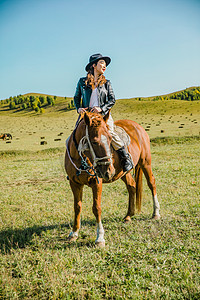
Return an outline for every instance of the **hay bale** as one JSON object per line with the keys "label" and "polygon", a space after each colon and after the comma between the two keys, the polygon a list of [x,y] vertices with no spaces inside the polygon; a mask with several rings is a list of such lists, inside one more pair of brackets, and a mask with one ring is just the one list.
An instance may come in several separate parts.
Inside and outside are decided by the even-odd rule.
{"label": "hay bale", "polygon": [[61,141],[61,139],[57,139],[59,138],[55,139],[53,140],[55,141]]}
{"label": "hay bale", "polygon": [[46,145],[47,143],[47,141],[42,141],[41,140],[40,145]]}
{"label": "hay bale", "polygon": [[162,130],[159,132],[163,133],[166,131]]}

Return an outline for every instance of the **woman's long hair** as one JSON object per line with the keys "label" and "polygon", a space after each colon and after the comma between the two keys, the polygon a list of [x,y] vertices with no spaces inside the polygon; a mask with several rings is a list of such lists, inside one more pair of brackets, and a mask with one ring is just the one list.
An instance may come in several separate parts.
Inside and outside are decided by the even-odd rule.
{"label": "woman's long hair", "polygon": [[[93,66],[91,66],[87,74],[87,77],[85,82],[86,86],[93,88],[91,89],[94,90],[96,86],[95,87],[94,74],[94,70]],[[101,86],[106,83],[106,79],[104,75],[102,74],[100,75],[99,76],[97,82],[97,86]]]}

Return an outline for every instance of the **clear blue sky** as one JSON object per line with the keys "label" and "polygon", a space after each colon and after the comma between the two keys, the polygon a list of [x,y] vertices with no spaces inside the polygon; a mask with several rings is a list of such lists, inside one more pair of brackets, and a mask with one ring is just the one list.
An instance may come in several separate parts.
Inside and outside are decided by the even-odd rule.
{"label": "clear blue sky", "polygon": [[112,61],[105,73],[106,77],[111,80],[117,99],[121,98],[142,97],[163,94],[183,89],[187,87],[200,85],[200,0],[103,0],[99,1],[85,0],[0,0],[0,100],[13,96],[30,92],[45,93],[60,96],[73,96],[78,79],[86,74],[85,67],[91,54],[100,53],[111,57]]}

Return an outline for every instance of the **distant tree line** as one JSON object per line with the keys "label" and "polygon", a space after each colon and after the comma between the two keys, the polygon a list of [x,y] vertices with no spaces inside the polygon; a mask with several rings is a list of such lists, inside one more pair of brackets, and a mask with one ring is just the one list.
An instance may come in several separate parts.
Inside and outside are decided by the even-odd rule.
{"label": "distant tree line", "polygon": [[152,99],[155,100],[170,100],[168,99],[182,100],[191,101],[200,100],[200,87],[195,87],[197,88],[186,89],[182,91],[173,93],[173,94],[168,95],[164,96],[158,96]]}
{"label": "distant tree line", "polygon": [[[46,96],[42,95],[38,96],[28,95],[26,96],[20,95],[12,97],[11,97],[7,99],[3,100],[0,101],[0,105],[7,104],[8,104],[8,106],[11,110],[16,109],[27,110],[25,109],[33,110],[38,113],[44,113],[45,111],[44,107],[49,106],[55,106],[57,96]],[[168,95],[161,96],[157,96],[153,98],[149,98],[153,100],[153,101],[162,100],[162,101],[167,100],[173,99],[180,100],[184,100],[191,101],[200,100],[200,87],[195,87],[193,88],[189,88],[182,91],[173,93]],[[74,102],[72,99],[70,102],[66,103],[66,111],[67,110],[75,109]],[[141,101],[150,99],[148,98],[135,98],[135,99]],[[66,102],[67,102],[67,97],[65,97]]]}
{"label": "distant tree line", "polygon": [[[9,99],[1,100],[0,102],[1,106],[3,104],[8,104],[10,110],[16,109],[27,110],[25,109],[33,110],[38,113],[44,113],[45,111],[44,107],[49,106],[55,106],[55,101],[56,103],[57,96],[43,96],[45,95],[35,96],[32,95],[28,96],[19,95],[17,96],[7,98]],[[71,102],[67,104],[66,105],[66,110],[70,110],[74,108],[74,103],[72,99]],[[65,99],[67,99],[66,96]]]}
{"label": "distant tree line", "polygon": [[140,97],[135,99],[141,101],[152,99],[151,100],[155,101],[161,100],[163,100],[161,101],[173,99],[179,100],[183,100],[190,101],[200,100],[200,87],[196,87],[194,88],[186,89],[180,92],[176,92],[172,94],[169,95],[157,96],[153,98],[142,98]]}
{"label": "distant tree line", "polygon": [[200,100],[200,87],[196,87],[196,88],[185,90],[177,93],[172,94],[170,97],[171,99],[184,100],[191,101]]}

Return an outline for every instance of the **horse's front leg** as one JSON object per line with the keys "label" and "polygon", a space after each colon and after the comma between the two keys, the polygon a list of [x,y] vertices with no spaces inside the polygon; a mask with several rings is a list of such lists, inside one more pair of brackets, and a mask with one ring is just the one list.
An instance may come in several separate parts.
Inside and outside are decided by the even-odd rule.
{"label": "horse's front leg", "polygon": [[95,244],[100,247],[104,247],[105,245],[104,235],[104,231],[103,226],[101,220],[101,204],[102,186],[102,181],[100,178],[100,183],[94,183],[96,184],[92,185],[93,199],[93,212],[96,218],[97,224],[97,237],[95,241]]}
{"label": "horse's front leg", "polygon": [[68,240],[71,241],[75,241],[78,237],[78,233],[80,229],[80,220],[82,205],[82,199],[83,189],[83,185],[75,183],[70,180],[70,184],[74,197],[74,210],[75,214],[74,219],[73,231],[69,234]]}

